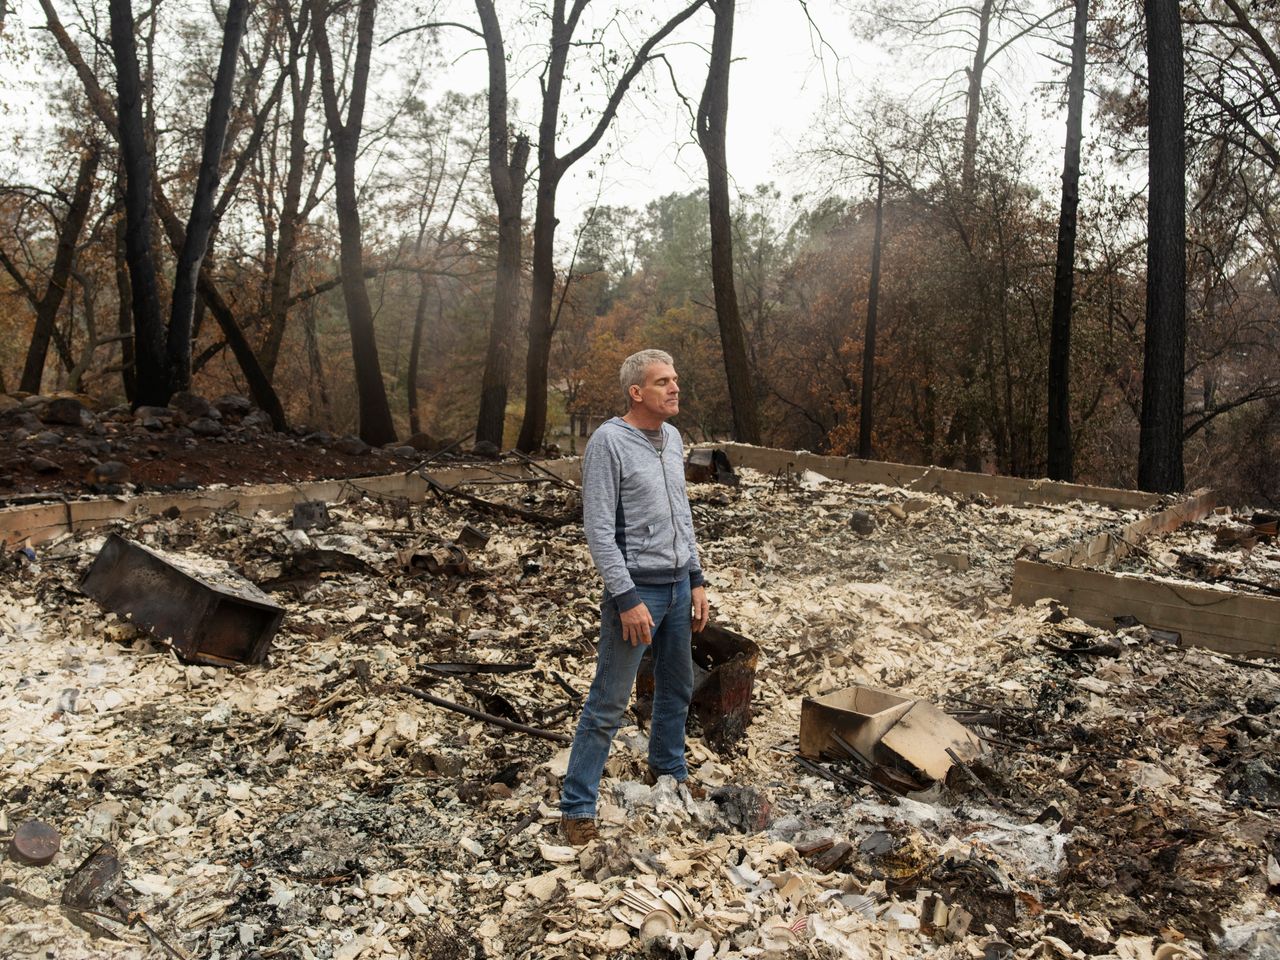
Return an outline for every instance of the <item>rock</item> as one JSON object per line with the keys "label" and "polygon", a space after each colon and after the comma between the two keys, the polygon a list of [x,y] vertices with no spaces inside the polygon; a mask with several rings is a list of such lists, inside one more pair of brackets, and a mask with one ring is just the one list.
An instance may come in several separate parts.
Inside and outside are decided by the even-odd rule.
{"label": "rock", "polygon": [[259,409],[255,409],[243,417],[241,425],[246,428],[254,428],[269,432],[274,428],[270,417],[266,412]]}
{"label": "rock", "polygon": [[242,395],[231,393],[220,395],[212,404],[223,416],[240,418],[249,414],[253,408],[251,402]]}
{"label": "rock", "polygon": [[967,554],[949,551],[941,551],[934,554],[934,560],[941,565],[959,572],[967,571],[971,566],[971,561]]}
{"label": "rock", "polygon": [[512,791],[510,787],[503,783],[492,783],[487,785],[483,789],[483,794],[486,799],[491,800],[499,800],[510,799],[512,796]]}
{"label": "rock", "polygon": [[172,421],[176,415],[174,410],[166,406],[154,406],[145,405],[137,407],[134,411],[134,418],[144,423],[149,420]]}
{"label": "rock", "polygon": [[563,456],[559,445],[555,443],[549,443],[544,446],[544,453],[547,459],[555,459]]}
{"label": "rock", "polygon": [[95,457],[101,458],[111,453],[112,445],[110,441],[91,437],[78,437],[71,440],[71,445],[80,450]]}
{"label": "rock", "polygon": [[392,447],[390,451],[393,455],[400,459],[409,460],[415,460],[419,459],[420,451],[414,447],[406,444]]}
{"label": "rock", "polygon": [[423,452],[431,452],[440,448],[442,444],[429,434],[424,432],[420,432],[412,435],[406,439],[405,444],[414,448],[415,450]]}
{"label": "rock", "polygon": [[361,456],[367,454],[371,449],[369,445],[357,437],[351,436],[345,436],[334,441],[331,445],[332,450],[343,455],[354,456]]}
{"label": "rock", "polygon": [[145,429],[153,431],[159,431],[164,429],[172,421],[156,417],[150,417],[141,418],[139,422]]}
{"label": "rock", "polygon": [[188,426],[191,432],[197,435],[210,437],[222,435],[224,432],[223,427],[216,421],[208,417],[200,417],[191,421]]}
{"label": "rock", "polygon": [[198,395],[188,391],[180,391],[175,393],[170,397],[168,406],[172,409],[181,413],[191,420],[209,417],[213,407],[209,401]]}
{"label": "rock", "polygon": [[720,809],[720,813],[733,828],[743,833],[752,833],[764,830],[768,825],[772,805],[767,796],[754,788],[729,785],[725,785],[712,792],[710,798]]}
{"label": "rock", "polygon": [[59,397],[50,401],[45,407],[42,413],[42,418],[45,423],[80,427],[85,426],[93,422],[93,417],[78,399],[71,397]]}
{"label": "rock", "polygon": [[302,442],[323,446],[328,446],[333,440],[332,435],[326,431],[321,430],[308,433],[302,438]]}
{"label": "rock", "polygon": [[28,435],[33,434],[42,429],[43,425],[39,418],[27,411],[16,408],[13,412],[5,416],[5,420],[12,425],[26,430]]}
{"label": "rock", "polygon": [[86,474],[86,483],[93,486],[119,485],[131,482],[131,471],[128,465],[119,461],[107,461],[93,465]]}
{"label": "rock", "polygon": [[328,527],[331,522],[326,501],[317,500],[313,501],[305,501],[294,504],[292,515],[291,528],[297,530],[323,529]]}
{"label": "rock", "polygon": [[497,459],[502,454],[497,446],[491,442],[487,441],[480,441],[475,443],[471,451],[473,455],[486,458]]}
{"label": "rock", "polygon": [[0,416],[12,410],[21,408],[21,401],[7,394],[0,394]]}
{"label": "rock", "polygon": [[436,752],[427,753],[427,759],[432,770],[442,777],[453,778],[460,777],[464,771],[464,762],[460,757],[441,754]]}
{"label": "rock", "polygon": [[32,435],[32,432],[25,427],[19,426],[9,434],[9,440],[13,443],[18,444]]}
{"label": "rock", "polygon": [[32,436],[31,441],[37,445],[47,447],[54,447],[64,444],[64,437],[60,434],[54,431],[41,431]]}
{"label": "rock", "polygon": [[861,535],[868,535],[872,533],[876,530],[877,526],[875,519],[867,511],[861,510],[854,510],[850,516],[849,521],[850,528],[855,532]]}
{"label": "rock", "polygon": [[40,456],[33,456],[28,460],[28,465],[39,474],[49,474],[59,472],[63,469],[59,464]]}

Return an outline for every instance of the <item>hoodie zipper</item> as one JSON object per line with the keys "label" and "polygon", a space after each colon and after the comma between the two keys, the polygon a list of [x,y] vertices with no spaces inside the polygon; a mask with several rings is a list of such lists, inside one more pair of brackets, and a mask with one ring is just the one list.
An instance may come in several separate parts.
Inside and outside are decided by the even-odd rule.
{"label": "hoodie zipper", "polygon": [[664,490],[668,502],[670,519],[672,527],[672,556],[673,566],[678,560],[678,552],[677,541],[678,533],[674,513],[674,506],[665,468],[665,459],[664,454],[668,439],[663,425],[663,444],[661,449],[657,451],[662,475]]}

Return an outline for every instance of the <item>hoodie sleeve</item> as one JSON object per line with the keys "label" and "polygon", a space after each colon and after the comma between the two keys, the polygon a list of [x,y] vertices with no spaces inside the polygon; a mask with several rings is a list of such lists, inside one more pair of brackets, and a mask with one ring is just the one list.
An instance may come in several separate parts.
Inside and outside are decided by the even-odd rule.
{"label": "hoodie sleeve", "polygon": [[617,510],[621,484],[620,461],[601,431],[597,430],[584,452],[582,470],[582,494],[585,536],[591,556],[620,612],[633,608],[641,602],[616,539]]}
{"label": "hoodie sleeve", "polygon": [[[701,566],[683,469],[676,473],[680,498],[681,509],[676,519],[687,539],[690,551],[689,568],[691,589],[705,584],[705,577]],[[683,458],[683,442],[678,430],[673,426],[677,448],[681,453],[681,461]]]}

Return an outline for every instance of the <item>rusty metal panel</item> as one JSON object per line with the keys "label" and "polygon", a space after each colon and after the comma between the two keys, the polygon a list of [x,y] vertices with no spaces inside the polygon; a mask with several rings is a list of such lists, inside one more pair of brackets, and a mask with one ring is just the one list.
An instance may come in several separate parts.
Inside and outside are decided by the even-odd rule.
{"label": "rusty metal panel", "polygon": [[109,536],[80,584],[83,592],[107,608],[125,616],[155,636],[172,644],[179,658],[187,662],[215,665],[263,662],[285,611],[248,581],[226,579],[215,584],[207,578],[182,569],[160,555],[114,533]]}
{"label": "rusty metal panel", "polygon": [[[700,632],[692,635],[692,651],[695,681],[690,710],[702,726],[705,740],[718,750],[728,750],[740,740],[751,720],[751,698],[760,648],[755,642],[731,630],[710,623]],[[637,708],[646,716],[650,713],[654,689],[651,654],[646,653],[639,668],[636,684]]]}

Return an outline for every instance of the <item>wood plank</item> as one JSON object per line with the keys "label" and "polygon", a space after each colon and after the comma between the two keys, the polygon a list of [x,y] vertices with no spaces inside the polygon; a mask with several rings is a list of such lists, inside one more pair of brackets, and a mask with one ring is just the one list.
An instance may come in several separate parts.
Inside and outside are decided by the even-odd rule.
{"label": "wood plank", "polygon": [[731,464],[770,473],[808,469],[833,479],[851,483],[885,484],[923,492],[982,494],[998,502],[1010,504],[1062,504],[1080,500],[1121,508],[1148,508],[1159,503],[1159,496],[1141,491],[1062,483],[1043,479],[1034,480],[914,465],[840,457],[821,456],[805,452],[787,451],[735,443],[699,445],[718,447],[726,452]]}
{"label": "wood plank", "polygon": [[1216,504],[1216,493],[1208,488],[1203,488],[1196,491],[1187,499],[1152,515],[1140,518],[1123,527],[1119,533],[1105,532],[1087,540],[1068,545],[1041,558],[1045,562],[1081,566],[1118,559],[1128,555],[1145,538],[1174,530],[1185,523],[1199,520],[1210,514]]}
{"label": "wood plank", "polygon": [[1014,568],[1013,601],[1026,606],[1048,596],[1066,604],[1072,615],[1100,627],[1115,628],[1114,617],[1129,615],[1150,627],[1179,632],[1184,645],[1195,645],[1234,655],[1280,657],[1280,599],[1195,585],[1117,576],[1101,572],[1019,559]]}
{"label": "wood plank", "polygon": [[[117,520],[161,515],[171,507],[177,507],[184,516],[201,517],[225,510],[247,517],[258,511],[289,512],[296,503],[311,500],[338,502],[354,497],[405,498],[414,503],[424,501],[430,488],[416,472],[376,476],[289,484],[272,484],[126,497],[91,498],[0,509],[0,537],[6,549],[26,543],[36,545],[69,531],[91,530]],[[522,464],[503,463],[492,466],[463,466],[430,471],[430,477],[447,487],[466,480],[492,478],[496,468],[505,476],[524,478],[539,476],[538,472]],[[540,462],[541,467],[563,480],[580,480],[580,463],[574,459]]]}

